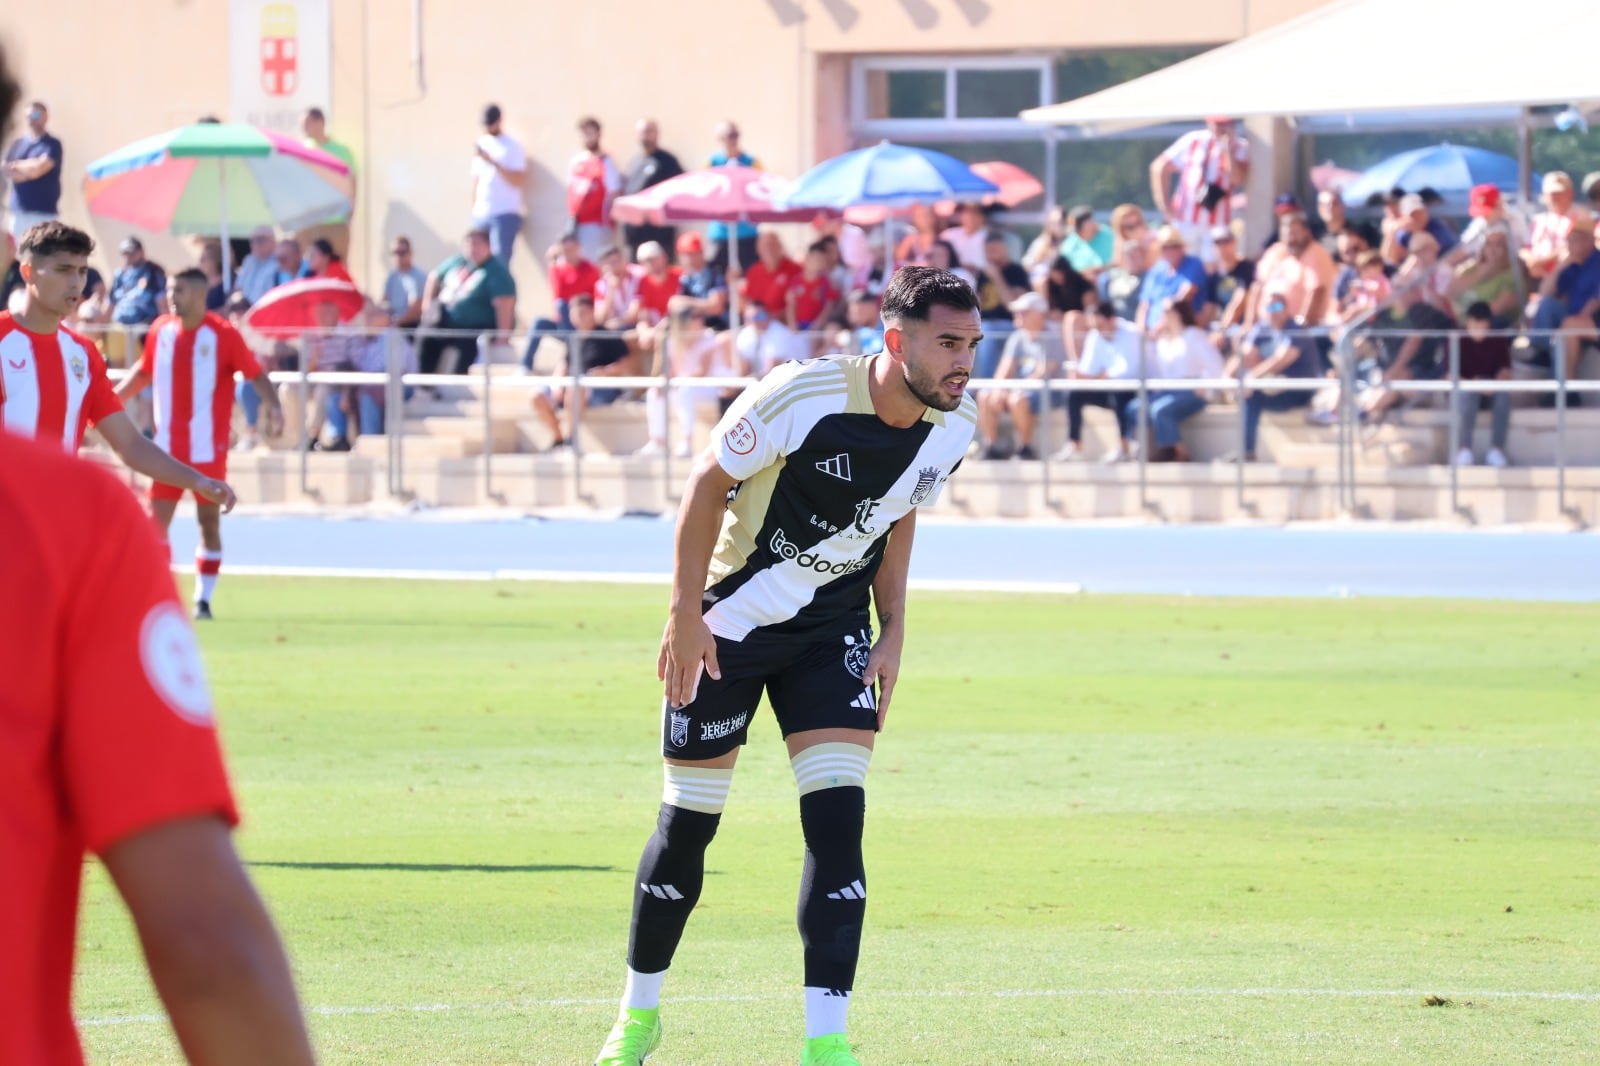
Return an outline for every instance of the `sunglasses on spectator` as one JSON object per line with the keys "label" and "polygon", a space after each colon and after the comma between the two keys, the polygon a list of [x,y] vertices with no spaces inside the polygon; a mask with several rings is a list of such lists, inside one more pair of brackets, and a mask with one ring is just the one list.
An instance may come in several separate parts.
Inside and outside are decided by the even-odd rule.
{"label": "sunglasses on spectator", "polygon": [[408,255],[412,253],[412,249],[410,247],[402,246],[396,246],[390,249],[390,254],[398,256],[403,255]]}

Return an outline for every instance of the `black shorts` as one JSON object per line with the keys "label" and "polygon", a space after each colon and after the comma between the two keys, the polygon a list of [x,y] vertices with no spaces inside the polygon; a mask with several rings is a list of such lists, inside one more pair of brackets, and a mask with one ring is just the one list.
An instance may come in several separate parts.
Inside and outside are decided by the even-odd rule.
{"label": "black shorts", "polygon": [[716,637],[720,681],[702,674],[694,701],[676,710],[663,700],[662,753],[666,758],[693,761],[717,757],[745,744],[751,719],[765,691],[783,736],[823,728],[877,729],[877,688],[863,685],[873,635],[866,616],[841,620],[833,636],[797,638],[757,631],[738,642]]}

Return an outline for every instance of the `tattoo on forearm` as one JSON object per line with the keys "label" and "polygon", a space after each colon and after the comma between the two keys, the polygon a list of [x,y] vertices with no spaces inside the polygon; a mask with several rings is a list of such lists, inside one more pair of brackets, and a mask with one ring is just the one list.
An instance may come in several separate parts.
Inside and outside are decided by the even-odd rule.
{"label": "tattoo on forearm", "polygon": [[896,616],[891,612],[889,613],[880,613],[879,618],[880,628],[886,628],[894,622]]}

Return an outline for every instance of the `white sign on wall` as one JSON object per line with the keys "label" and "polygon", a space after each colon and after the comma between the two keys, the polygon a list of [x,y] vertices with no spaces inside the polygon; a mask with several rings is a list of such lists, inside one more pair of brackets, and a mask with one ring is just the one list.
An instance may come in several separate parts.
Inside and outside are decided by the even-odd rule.
{"label": "white sign on wall", "polygon": [[329,108],[331,92],[331,21],[328,0],[230,0],[229,28],[230,46],[230,119],[297,135],[302,114],[309,107]]}

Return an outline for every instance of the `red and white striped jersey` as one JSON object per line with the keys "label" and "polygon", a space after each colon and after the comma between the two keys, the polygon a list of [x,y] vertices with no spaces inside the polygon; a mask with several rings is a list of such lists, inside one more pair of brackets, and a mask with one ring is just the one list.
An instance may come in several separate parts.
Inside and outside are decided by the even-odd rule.
{"label": "red and white striped jersey", "polygon": [[[1161,156],[1179,170],[1179,180],[1170,206],[1176,221],[1209,226],[1231,222],[1231,196],[1235,190],[1231,163],[1247,163],[1249,158],[1248,139],[1237,133],[1231,139],[1231,161],[1225,165],[1224,143],[1207,128],[1183,134]],[[1227,193],[1209,212],[1201,205],[1208,184],[1216,184]]]}
{"label": "red and white striped jersey", "polygon": [[106,374],[105,361],[91,340],[62,326],[53,334],[36,334],[22,327],[9,312],[0,312],[0,420],[5,430],[20,436],[58,444],[67,454],[77,453],[87,426],[123,409]]}
{"label": "red and white striped jersey", "polygon": [[247,381],[261,375],[262,369],[238,331],[218,315],[207,313],[198,328],[186,331],[179,316],[167,314],[157,319],[146,336],[144,353],[136,369],[151,379],[157,444],[175,458],[190,464],[211,463],[227,452],[234,397],[234,372],[241,372]]}
{"label": "red and white striped jersey", "polygon": [[1572,226],[1572,212],[1561,214],[1546,211],[1535,216],[1527,247],[1532,251],[1534,260],[1551,263],[1558,259],[1566,249],[1566,242]]}

